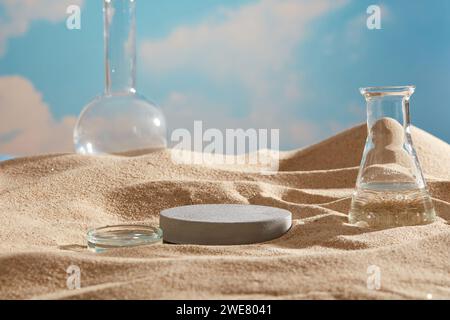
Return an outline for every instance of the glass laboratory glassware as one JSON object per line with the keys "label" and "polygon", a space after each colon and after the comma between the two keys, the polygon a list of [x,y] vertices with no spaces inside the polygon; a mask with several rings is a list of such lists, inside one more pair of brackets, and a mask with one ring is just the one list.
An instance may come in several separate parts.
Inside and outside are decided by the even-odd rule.
{"label": "glass laboratory glassware", "polygon": [[366,227],[379,228],[412,225],[427,224],[435,220],[435,213],[412,141],[410,130],[410,119],[409,100],[415,89],[414,85],[401,87],[370,87],[360,89],[361,94],[365,97],[367,105],[367,118],[368,134],[349,214],[350,223]]}
{"label": "glass laboratory glassware", "polygon": [[166,147],[166,125],[164,115],[155,105],[136,93],[135,87],[136,67],[135,28],[135,0],[104,0],[104,29],[106,80],[105,92],[87,105],[81,113],[74,130],[74,143],[76,152],[82,154],[118,154],[131,156],[145,153]]}

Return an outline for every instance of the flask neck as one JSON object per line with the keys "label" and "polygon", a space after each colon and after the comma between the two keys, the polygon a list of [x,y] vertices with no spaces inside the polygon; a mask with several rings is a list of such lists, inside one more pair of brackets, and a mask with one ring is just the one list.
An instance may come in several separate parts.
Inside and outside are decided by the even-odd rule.
{"label": "flask neck", "polygon": [[367,105],[367,124],[370,133],[372,126],[380,120],[386,118],[394,119],[406,129],[410,126],[409,105],[409,96],[379,96],[375,97],[366,97]]}
{"label": "flask neck", "polygon": [[135,0],[104,0],[104,28],[106,88],[105,88],[106,94],[119,93],[124,93],[128,94],[136,92],[135,88],[136,68],[135,70],[136,60],[135,35]]}
{"label": "flask neck", "polygon": [[369,133],[371,135],[373,126],[379,121],[385,119],[389,119],[394,120],[403,127],[407,133],[410,125],[409,100],[415,90],[415,86],[392,86],[390,87],[368,87],[360,89],[361,94],[365,97],[367,105],[367,122]]}

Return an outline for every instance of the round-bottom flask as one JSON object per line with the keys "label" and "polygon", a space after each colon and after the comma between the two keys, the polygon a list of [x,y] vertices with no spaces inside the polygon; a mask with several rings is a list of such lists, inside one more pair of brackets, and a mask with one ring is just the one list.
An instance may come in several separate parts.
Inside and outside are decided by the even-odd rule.
{"label": "round-bottom flask", "polygon": [[135,0],[104,0],[104,11],[105,75],[105,93],[92,101],[84,108],[80,115],[74,130],[74,145],[77,153],[98,155],[99,154],[138,155],[166,147],[166,123],[163,115],[159,108],[136,93],[135,79],[136,75],[135,24]]}
{"label": "round-bottom flask", "polygon": [[166,147],[166,126],[164,117],[161,111],[153,104],[138,95],[131,93],[129,94],[113,94],[100,96],[88,104],[82,112],[75,127],[74,134],[74,141],[76,152],[82,154],[115,154],[131,156],[142,154]]}

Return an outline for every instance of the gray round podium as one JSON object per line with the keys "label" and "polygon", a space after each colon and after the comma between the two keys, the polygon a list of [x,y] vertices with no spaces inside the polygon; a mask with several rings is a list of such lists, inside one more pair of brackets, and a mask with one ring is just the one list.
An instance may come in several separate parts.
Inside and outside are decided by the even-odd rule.
{"label": "gray round podium", "polygon": [[279,237],[286,233],[290,228],[292,223],[292,216],[290,212],[286,210],[273,207],[254,205],[224,204],[209,204],[205,205],[192,205],[172,208],[161,211],[160,216],[160,227],[163,231],[163,240],[168,243],[181,244],[214,245],[233,245],[259,243],[271,240]]}

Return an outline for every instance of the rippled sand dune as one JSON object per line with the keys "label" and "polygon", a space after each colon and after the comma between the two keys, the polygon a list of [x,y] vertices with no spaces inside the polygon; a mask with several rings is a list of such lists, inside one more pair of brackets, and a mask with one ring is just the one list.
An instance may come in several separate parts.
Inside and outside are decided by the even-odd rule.
{"label": "rippled sand dune", "polygon": [[[347,214],[366,135],[365,124],[343,132],[311,147],[282,154],[279,172],[273,175],[264,175],[243,166],[227,166],[175,165],[168,150],[130,158],[116,156],[90,157],[71,154],[39,156],[0,162],[0,298],[12,299],[23,298],[91,298],[100,299],[123,298],[151,299],[206,298],[270,298],[316,299],[413,298],[450,298],[450,145],[419,129],[413,128],[413,138],[439,217],[438,221],[430,225],[376,230],[361,229],[347,224]],[[281,238],[263,244],[239,246],[199,246],[160,244],[95,254],[86,249],[85,233],[89,228],[125,222],[141,222],[158,224],[159,211],[169,207],[201,203],[236,203],[270,205],[291,210],[294,219],[292,229]],[[81,290],[67,289],[67,267],[77,264],[81,271]],[[373,291],[367,288],[368,268],[372,265],[380,267],[382,288]]]}

